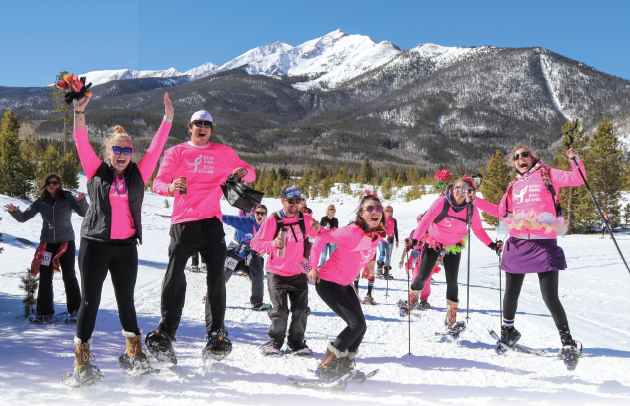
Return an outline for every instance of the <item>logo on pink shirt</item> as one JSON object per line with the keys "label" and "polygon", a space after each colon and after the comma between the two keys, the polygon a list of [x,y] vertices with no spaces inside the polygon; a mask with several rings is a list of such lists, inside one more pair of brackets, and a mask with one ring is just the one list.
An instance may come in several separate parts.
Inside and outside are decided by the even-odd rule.
{"label": "logo on pink shirt", "polygon": [[189,168],[194,166],[194,170],[191,171],[195,174],[198,170],[198,166],[202,163],[202,155],[199,155],[195,160],[193,163],[191,163],[186,159],[184,159],[185,163],[187,164]]}

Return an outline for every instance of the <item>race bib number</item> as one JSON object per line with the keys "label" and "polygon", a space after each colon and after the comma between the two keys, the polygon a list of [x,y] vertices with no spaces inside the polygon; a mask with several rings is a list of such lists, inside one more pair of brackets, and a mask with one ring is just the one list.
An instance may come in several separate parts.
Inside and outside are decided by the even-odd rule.
{"label": "race bib number", "polygon": [[308,273],[310,270],[309,264],[307,259],[303,259],[298,263],[303,270],[304,273]]}
{"label": "race bib number", "polygon": [[50,265],[52,259],[52,255],[53,256],[51,252],[48,252],[44,251],[43,256],[43,258],[41,262],[41,265],[48,266]]}
{"label": "race bib number", "polygon": [[236,267],[239,261],[231,257],[227,257],[225,263],[225,268],[229,269],[233,271]]}

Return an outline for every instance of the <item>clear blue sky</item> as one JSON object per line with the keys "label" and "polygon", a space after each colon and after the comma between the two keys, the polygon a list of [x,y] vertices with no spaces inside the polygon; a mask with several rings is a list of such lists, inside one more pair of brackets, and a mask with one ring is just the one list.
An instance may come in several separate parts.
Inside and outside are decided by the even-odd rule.
{"label": "clear blue sky", "polygon": [[478,46],[486,44],[501,47],[519,47],[540,46],[584,63],[606,73],[630,79],[630,0],[569,1],[559,0],[485,1],[479,0],[451,1],[447,0],[417,1],[326,0],[308,1],[169,0],[107,1],[14,1],[0,1],[0,37],[3,48],[0,63],[0,86],[39,86],[51,83],[58,72],[64,70],[79,74],[87,71],[113,69],[159,70],[173,67],[182,72],[207,62],[220,65],[257,46],[279,41],[295,46],[338,29],[348,33],[366,35],[378,42],[387,40],[406,50],[427,42],[448,46]]}

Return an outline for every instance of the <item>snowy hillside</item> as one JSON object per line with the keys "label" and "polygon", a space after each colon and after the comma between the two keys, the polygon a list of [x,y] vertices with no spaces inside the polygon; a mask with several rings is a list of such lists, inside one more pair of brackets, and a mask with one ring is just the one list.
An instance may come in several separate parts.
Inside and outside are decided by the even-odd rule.
{"label": "snowy hillside", "polygon": [[[20,225],[3,210],[0,230],[3,234],[0,279],[0,377],[0,405],[123,404],[162,406],[214,404],[229,405],[337,405],[428,404],[541,405],[626,404],[630,399],[630,376],[627,371],[630,360],[630,276],[623,266],[611,241],[595,235],[569,236],[558,241],[565,251],[569,268],[561,273],[560,296],[566,310],[574,338],[583,342],[585,355],[575,372],[568,372],[556,355],[560,343],[556,329],[540,295],[536,276],[527,276],[522,292],[516,322],[524,345],[550,350],[548,355],[540,357],[515,353],[497,356],[487,330],[499,328],[499,275],[496,256],[473,236],[472,243],[469,328],[455,343],[436,338],[433,333],[442,329],[445,312],[445,286],[443,272],[436,275],[429,301],[434,308],[411,317],[411,355],[408,355],[408,320],[399,318],[396,302],[407,294],[407,280],[404,271],[394,268],[395,281],[377,280],[374,295],[378,306],[364,307],[368,329],[357,360],[360,370],[381,369],[378,375],[363,384],[352,384],[343,392],[297,388],[287,385],[286,376],[306,377],[322,358],[327,340],[333,339],[345,325],[319,298],[311,285],[309,305],[311,309],[306,334],[308,345],[315,351],[315,359],[299,359],[289,355],[275,359],[263,359],[256,347],[267,340],[268,315],[247,309],[251,283],[245,278],[233,276],[228,284],[226,323],[235,349],[223,362],[205,366],[200,359],[205,334],[202,298],[205,293],[205,275],[186,272],[188,283],[185,309],[175,348],[180,361],[177,366],[163,367],[159,374],[130,379],[118,366],[118,357],[125,348],[110,278],[105,283],[92,349],[106,380],[87,389],[70,389],[61,383],[61,374],[72,369],[74,326],[62,323],[46,326],[34,325],[23,319],[19,277],[31,262],[35,246],[23,242],[38,243],[41,224],[39,217]],[[167,260],[170,209],[164,209],[164,197],[146,193],[143,209],[144,244],[138,248],[140,265],[135,295],[139,324],[146,332],[156,327],[159,319],[160,291]],[[392,201],[402,240],[415,226],[415,215],[429,207],[436,195],[428,195],[415,202]],[[335,202],[341,225],[350,221],[358,203],[351,196],[336,194],[326,201],[308,202],[318,219],[329,203]],[[459,277],[460,321],[466,317],[466,257],[464,253]],[[56,312],[65,311],[63,282],[56,276],[54,283]],[[617,235],[622,251],[630,254],[630,235]],[[12,203],[25,208],[27,203],[0,195],[0,206]],[[281,207],[277,199],[264,199],[270,211]],[[393,250],[393,263],[398,264],[403,248]],[[237,210],[222,202],[224,213],[235,214]],[[81,219],[74,215],[73,226],[78,232]],[[361,280],[361,296],[365,296],[366,280]],[[225,226],[228,238],[234,230]]]}

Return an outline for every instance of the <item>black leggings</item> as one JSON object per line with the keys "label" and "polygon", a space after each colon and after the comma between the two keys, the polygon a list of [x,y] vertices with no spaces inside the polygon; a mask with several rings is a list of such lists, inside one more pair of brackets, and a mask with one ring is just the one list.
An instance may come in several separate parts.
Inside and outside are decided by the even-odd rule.
{"label": "black leggings", "polygon": [[[456,254],[446,254],[443,259],[443,263],[447,286],[446,295],[447,299],[454,302],[458,302],[458,278],[459,266],[461,258],[461,251]],[[439,258],[440,252],[430,248],[425,244],[423,248],[421,262],[419,272],[412,284],[410,289],[417,291],[422,290],[427,279],[430,278],[434,266]]]}
{"label": "black leggings", "polygon": [[124,331],[140,334],[137,322],[134,301],[134,292],[138,269],[138,259],[137,248],[135,244],[121,245],[115,245],[109,242],[94,241],[81,238],[79,254],[79,265],[82,281],[82,302],[78,312],[76,335],[83,342],[87,342],[92,336],[100,303],[103,284],[109,270],[118,306],[119,318]]}
{"label": "black leggings", "polygon": [[339,316],[347,323],[347,327],[339,334],[333,344],[335,348],[341,352],[348,351],[356,353],[363,339],[366,329],[365,317],[362,311],[361,305],[356,293],[352,285],[343,286],[334,282],[322,280],[314,286],[318,294],[323,301]]}
{"label": "black leggings", "polygon": [[[563,330],[568,327],[568,323],[566,314],[558,296],[559,275],[559,271],[549,271],[537,273],[539,280],[541,293],[544,301],[551,314],[558,329]],[[515,274],[506,272],[506,287],[503,301],[504,311],[503,315],[505,320],[514,320],[518,304],[518,300],[524,279],[526,274]]]}
{"label": "black leggings", "polygon": [[[66,252],[59,258],[59,264],[61,269],[66,295],[67,311],[69,315],[80,308],[81,294],[76,276],[75,267],[75,251],[76,249],[74,240],[70,240],[68,244]],[[55,313],[53,301],[53,266],[52,259],[49,265],[40,265],[40,275],[37,300],[37,314],[50,315]],[[46,243],[46,251],[52,253],[52,258],[56,255],[62,243]]]}

